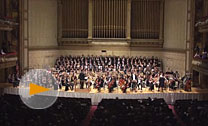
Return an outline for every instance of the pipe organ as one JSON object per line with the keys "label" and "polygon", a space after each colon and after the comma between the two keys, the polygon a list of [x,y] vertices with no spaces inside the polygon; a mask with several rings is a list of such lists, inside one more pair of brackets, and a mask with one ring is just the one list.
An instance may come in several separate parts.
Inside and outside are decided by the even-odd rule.
{"label": "pipe organ", "polygon": [[65,38],[87,38],[88,36],[88,1],[86,0],[62,0],[62,37]]}
{"label": "pipe organ", "polygon": [[131,38],[142,39],[159,39],[160,27],[160,1],[156,1],[138,0],[132,0],[132,4],[131,19]]}
{"label": "pipe organ", "polygon": [[58,25],[59,43],[68,43],[72,42],[75,43],[81,41],[88,44],[93,41],[101,39],[106,42],[111,41],[111,42],[120,40],[121,41],[133,43],[150,43],[148,44],[155,43],[161,47],[163,43],[163,10],[164,0],[58,0]]}
{"label": "pipe organ", "polygon": [[127,0],[93,0],[93,15],[92,20],[93,18],[93,37],[96,38],[124,38],[127,36],[125,35],[126,29],[127,5]]}

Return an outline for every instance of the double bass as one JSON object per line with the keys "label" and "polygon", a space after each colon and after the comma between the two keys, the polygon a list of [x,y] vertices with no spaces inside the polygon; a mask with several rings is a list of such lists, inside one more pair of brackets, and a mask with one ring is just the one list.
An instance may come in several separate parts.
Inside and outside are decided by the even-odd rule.
{"label": "double bass", "polygon": [[191,79],[188,79],[186,82],[185,87],[185,91],[191,91]]}

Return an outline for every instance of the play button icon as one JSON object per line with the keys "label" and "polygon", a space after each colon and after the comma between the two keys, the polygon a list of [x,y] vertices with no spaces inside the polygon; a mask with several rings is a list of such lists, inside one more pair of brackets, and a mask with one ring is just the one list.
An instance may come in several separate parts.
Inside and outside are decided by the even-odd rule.
{"label": "play button icon", "polygon": [[24,75],[20,81],[19,88],[19,94],[24,104],[33,109],[44,109],[49,107],[54,104],[58,96],[58,85],[56,80],[53,75],[49,71],[42,69],[34,69],[32,70],[31,70]]}
{"label": "play button icon", "polygon": [[36,85],[37,84],[30,83],[29,88],[30,86],[30,89],[29,94],[32,95],[38,94],[44,92],[48,91],[51,89],[40,86]]}

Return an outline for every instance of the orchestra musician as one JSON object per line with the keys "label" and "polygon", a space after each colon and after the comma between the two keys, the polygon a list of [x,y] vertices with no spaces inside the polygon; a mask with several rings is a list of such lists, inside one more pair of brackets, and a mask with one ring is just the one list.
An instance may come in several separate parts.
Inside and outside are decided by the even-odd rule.
{"label": "orchestra musician", "polygon": [[92,80],[90,76],[88,76],[86,83],[86,88],[90,89],[90,88],[92,84]]}
{"label": "orchestra musician", "polygon": [[[54,67],[55,67],[53,72],[56,76],[56,77],[59,82],[59,88],[66,86],[65,91],[68,87],[72,90],[76,88],[75,80],[77,84],[77,80],[80,79],[80,87],[82,90],[84,83],[88,89],[92,84],[96,89],[100,83],[99,88],[104,87],[104,90],[107,84],[109,92],[112,92],[114,88],[119,84],[123,92],[125,92],[123,84],[125,81],[127,88],[130,87],[132,91],[137,89],[142,90],[144,86],[149,86],[149,90],[154,90],[154,85],[158,86],[158,90],[164,89],[166,83],[164,75],[160,78],[160,61],[156,58],[134,57],[126,57],[104,56],[106,57],[100,56],[92,56],[84,57],[86,56],[70,56],[64,57],[62,56],[57,59]],[[96,83],[97,77],[98,74],[100,78],[104,80],[99,83]],[[75,78],[73,83],[73,78],[70,76],[74,73]],[[170,89],[172,89],[174,83],[170,83]],[[175,75],[176,79],[180,75]],[[121,74],[123,77],[118,76]],[[71,73],[68,75],[65,73]],[[87,77],[84,77],[86,73]],[[81,72],[79,75],[79,70]]]}
{"label": "orchestra musician", "polygon": [[[140,76],[142,75],[138,75],[138,81],[137,85],[138,89],[141,89],[142,91],[143,84],[142,86],[143,80],[144,79]],[[142,88],[139,88],[140,87]]]}
{"label": "orchestra musician", "polygon": [[60,80],[62,79],[58,78],[56,81],[57,85],[58,83],[58,88],[61,89],[62,89],[62,85]]}
{"label": "orchestra musician", "polygon": [[70,78],[69,86],[72,92],[74,88],[74,86],[77,87],[75,86],[77,81],[77,77],[73,74],[72,75]]}
{"label": "orchestra musician", "polygon": [[107,84],[107,78],[105,74],[103,77],[103,82],[104,80],[103,85],[104,91]]}
{"label": "orchestra musician", "polygon": [[149,90],[152,91],[154,90],[154,87],[155,83],[153,79],[151,78],[149,82]]}
{"label": "orchestra musician", "polygon": [[131,84],[131,88],[132,92],[134,89],[136,92],[137,80],[137,76],[135,71],[131,76],[131,80],[132,80]]}
{"label": "orchestra musician", "polygon": [[82,69],[80,75],[79,73],[80,85],[80,89],[83,89],[84,87],[85,77],[85,75]]}
{"label": "orchestra musician", "polygon": [[165,78],[163,72],[160,76],[159,81],[159,85],[158,90],[159,92],[161,87],[161,89],[162,93],[165,85]]}
{"label": "orchestra musician", "polygon": [[169,81],[169,90],[176,90],[175,85],[176,87],[175,79],[174,78],[170,78]]}
{"label": "orchestra musician", "polygon": [[127,87],[128,89],[128,84],[126,79],[126,75],[125,77],[122,76],[119,80],[119,85],[123,93],[126,93]]}
{"label": "orchestra musician", "polygon": [[113,90],[115,86],[116,88],[116,77],[114,75],[110,80],[109,84],[108,82],[108,88],[110,94]]}
{"label": "orchestra musician", "polygon": [[64,81],[63,82],[65,83],[61,84],[65,86],[65,91],[68,91],[69,89],[69,85],[68,84],[69,82],[66,76],[65,75],[63,79]]}
{"label": "orchestra musician", "polygon": [[185,89],[183,90],[187,91],[191,91],[191,78],[188,78],[188,79],[185,84]]}
{"label": "orchestra musician", "polygon": [[102,80],[100,76],[97,76],[95,83],[96,86],[95,87],[97,88],[98,92],[101,92],[101,86]]}

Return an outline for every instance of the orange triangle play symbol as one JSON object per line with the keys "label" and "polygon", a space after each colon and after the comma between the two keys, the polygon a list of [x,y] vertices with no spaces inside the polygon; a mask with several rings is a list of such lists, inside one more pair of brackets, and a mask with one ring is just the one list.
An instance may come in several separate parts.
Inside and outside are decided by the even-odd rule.
{"label": "orange triangle play symbol", "polygon": [[30,88],[29,95],[32,95],[44,92],[48,91],[51,89],[43,87],[32,83],[30,83]]}

